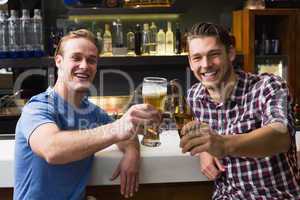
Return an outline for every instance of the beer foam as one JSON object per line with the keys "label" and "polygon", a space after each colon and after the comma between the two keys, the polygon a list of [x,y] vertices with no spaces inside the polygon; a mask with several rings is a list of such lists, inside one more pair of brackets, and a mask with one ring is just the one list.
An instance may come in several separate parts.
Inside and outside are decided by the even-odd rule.
{"label": "beer foam", "polygon": [[152,96],[163,95],[167,93],[167,87],[159,85],[151,84],[144,84],[142,88],[142,95],[148,96]]}

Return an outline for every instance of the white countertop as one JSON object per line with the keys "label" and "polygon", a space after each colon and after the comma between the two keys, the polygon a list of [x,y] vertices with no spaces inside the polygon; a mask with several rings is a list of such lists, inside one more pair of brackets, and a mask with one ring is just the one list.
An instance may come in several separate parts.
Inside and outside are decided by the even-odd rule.
{"label": "white countertop", "polygon": [[[161,183],[184,182],[203,181],[207,181],[206,177],[199,172],[199,161],[197,157],[191,157],[188,153],[182,154],[179,145],[179,137],[177,131],[165,131],[160,135],[162,143],[160,147],[148,147],[141,145],[141,160],[140,183]],[[89,185],[112,185],[119,184],[119,178],[113,182],[109,180],[121,158],[122,154],[114,144],[112,146],[96,153],[92,171],[91,179]],[[14,174],[13,170],[14,162],[14,150],[15,140],[0,140],[0,188],[13,187],[13,180]]]}
{"label": "white countertop", "polygon": [[[199,169],[199,161],[197,157],[191,157],[188,153],[182,154],[179,145],[179,137],[176,131],[167,131],[160,135],[162,144],[160,147],[146,147],[141,144],[141,160],[140,183],[161,183],[207,181],[206,177],[202,175]],[[117,165],[122,156],[122,154],[114,144],[111,147],[96,153],[92,171],[92,176],[89,185],[112,185],[119,184],[119,180],[112,182],[109,180]],[[13,170],[14,160],[14,148],[15,140],[0,140],[0,188],[13,187],[13,180],[14,174]],[[298,152],[300,149],[300,132],[297,132],[296,137]]]}

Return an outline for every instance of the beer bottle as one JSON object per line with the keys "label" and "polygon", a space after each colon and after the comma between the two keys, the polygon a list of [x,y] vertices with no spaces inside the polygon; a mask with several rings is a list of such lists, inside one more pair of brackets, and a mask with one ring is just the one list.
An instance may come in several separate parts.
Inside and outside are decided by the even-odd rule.
{"label": "beer bottle", "polygon": [[182,89],[178,81],[178,80],[175,79],[170,81],[171,90],[172,96],[172,103],[173,107],[172,114],[176,124],[176,126],[178,130],[179,135],[181,138],[181,130],[185,124],[186,124],[194,119],[194,117],[193,113],[191,109],[187,103],[185,98],[180,91],[182,91]]}

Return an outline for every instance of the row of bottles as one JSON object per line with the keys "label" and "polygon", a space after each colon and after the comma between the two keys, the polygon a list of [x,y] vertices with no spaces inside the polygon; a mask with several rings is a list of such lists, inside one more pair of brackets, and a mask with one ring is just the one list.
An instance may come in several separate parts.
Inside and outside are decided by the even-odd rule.
{"label": "row of bottles", "polygon": [[43,20],[39,9],[34,9],[34,15],[31,19],[29,10],[23,9],[22,12],[22,17],[19,17],[19,14],[17,10],[10,10],[10,17],[8,17],[8,12],[0,10],[0,58],[14,58],[39,57],[44,55],[43,30]]}
{"label": "row of bottles", "polygon": [[[147,22],[141,26],[140,24],[136,24],[135,29],[130,28],[126,35],[126,37],[123,33],[123,27],[121,22],[118,18],[118,20],[112,23],[112,32],[110,29],[110,25],[105,23],[105,29],[103,35],[99,32],[96,33],[99,42],[102,47],[101,53],[105,56],[120,55],[125,55],[123,54],[132,55],[169,55],[180,54],[186,52],[186,39],[187,33],[182,35],[180,29],[178,22],[176,25],[175,35],[172,30],[172,26],[171,22],[168,22],[167,31],[165,32],[161,27],[159,30],[153,21],[150,26]],[[126,38],[126,45],[124,39],[124,35]],[[122,50],[119,49],[126,49]]]}
{"label": "row of bottles", "polygon": [[255,54],[258,55],[277,55],[281,53],[280,50],[280,42],[279,38],[274,35],[274,31],[272,31],[271,27],[266,25],[267,24],[263,24],[257,28],[258,32],[257,30],[256,38],[259,38],[255,40]]}

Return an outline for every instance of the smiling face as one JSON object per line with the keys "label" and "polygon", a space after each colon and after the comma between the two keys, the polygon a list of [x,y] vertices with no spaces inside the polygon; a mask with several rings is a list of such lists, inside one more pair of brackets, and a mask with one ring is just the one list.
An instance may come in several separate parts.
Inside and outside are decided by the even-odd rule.
{"label": "smiling face", "polygon": [[191,69],[198,80],[207,88],[220,88],[222,84],[226,84],[228,79],[234,72],[231,62],[235,59],[235,52],[233,48],[231,48],[226,51],[225,46],[218,42],[216,38],[212,36],[204,36],[202,37],[198,37],[194,38],[189,41],[189,60]]}
{"label": "smiling face", "polygon": [[62,54],[58,54],[55,58],[56,64],[58,68],[58,79],[66,88],[70,88],[76,92],[83,92],[87,91],[90,87],[92,83],[96,73],[97,69],[97,61],[98,57],[97,52],[97,48],[92,42],[87,39],[83,38],[74,38],[66,40],[61,48],[63,48]]}

